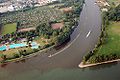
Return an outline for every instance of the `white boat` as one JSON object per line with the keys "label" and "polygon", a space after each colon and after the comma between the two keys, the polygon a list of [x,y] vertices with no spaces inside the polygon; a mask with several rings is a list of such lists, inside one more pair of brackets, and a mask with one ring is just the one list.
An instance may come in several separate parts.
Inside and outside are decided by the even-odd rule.
{"label": "white boat", "polygon": [[86,38],[90,36],[89,35],[91,34],[91,32],[90,30],[86,36]]}

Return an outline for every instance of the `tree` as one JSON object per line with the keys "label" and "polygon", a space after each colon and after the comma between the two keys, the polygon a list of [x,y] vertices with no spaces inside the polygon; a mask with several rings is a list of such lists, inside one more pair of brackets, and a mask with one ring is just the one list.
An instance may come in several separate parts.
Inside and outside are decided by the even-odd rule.
{"label": "tree", "polygon": [[6,55],[2,54],[1,57],[3,60],[6,60],[6,58],[7,60]]}

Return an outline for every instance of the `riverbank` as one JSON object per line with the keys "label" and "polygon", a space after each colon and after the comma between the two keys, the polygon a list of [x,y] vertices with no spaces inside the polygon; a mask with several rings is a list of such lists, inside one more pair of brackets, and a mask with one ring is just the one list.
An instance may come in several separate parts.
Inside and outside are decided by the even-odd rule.
{"label": "riverbank", "polygon": [[[52,17],[54,15],[52,13],[54,10],[54,9],[60,11],[62,15],[56,15],[56,13],[54,17],[54,21],[52,18],[50,15],[46,18],[49,18],[48,21],[46,23],[46,19],[44,23],[39,23],[39,25],[33,27],[36,27],[36,30],[30,31],[29,30],[29,28],[25,28],[26,30],[22,32],[22,31],[15,32],[12,34],[9,33],[9,35],[5,34],[2,38],[0,42],[1,43],[5,44],[18,43],[25,42],[29,45],[22,47],[16,48],[7,50],[5,47],[5,49],[0,51],[0,53],[1,63],[8,62],[12,61],[19,60],[24,57],[35,53],[39,51],[40,51],[49,50],[46,48],[56,45],[56,46],[61,44],[67,40],[73,32],[75,28],[75,27],[72,26],[78,26],[78,19],[82,10],[83,4],[84,3],[83,0],[78,0],[77,2],[76,0],[74,4],[71,4],[71,1],[65,2],[60,2],[58,3],[63,3],[65,4],[63,5],[58,6],[58,4],[57,3],[51,5],[56,5],[55,7],[51,8],[50,5],[46,6],[45,8],[44,7],[38,7],[29,11],[23,12],[24,15],[26,15],[30,13],[32,13],[32,15],[28,17],[32,18],[34,12],[40,11],[41,14],[42,10],[49,10],[47,9],[49,8],[53,10],[48,11],[45,14],[51,13]],[[36,43],[40,45],[36,47],[38,48],[29,48],[32,46],[31,43],[33,41],[38,42]],[[72,10],[65,11],[65,12],[60,10],[61,8],[65,8],[66,9],[68,7],[71,7]],[[21,27],[20,22],[17,22],[17,28],[22,29],[22,25]],[[12,15],[12,18],[10,18],[10,20],[14,20],[13,17],[14,18],[13,14],[9,14],[9,16]],[[9,19],[8,15],[4,14],[5,15],[3,18],[2,22],[4,22],[5,16],[8,17]],[[18,13],[13,13],[17,16],[18,18]],[[34,13],[34,17],[39,16]],[[45,16],[42,12],[42,16],[43,14],[45,19],[46,15]],[[8,24],[9,20],[8,22],[5,22],[5,24]],[[20,18],[21,21],[24,18]],[[40,8],[44,8],[45,9],[43,9]],[[59,19],[57,18],[58,16],[59,18]],[[4,47],[3,45],[2,49]],[[69,4],[69,6],[67,5],[68,4]],[[49,20],[50,19],[51,17],[51,20]],[[17,18],[15,21],[16,22]],[[32,24],[34,23],[29,23]],[[8,32],[7,30],[6,33]],[[27,18],[26,16],[25,18]],[[28,20],[30,20],[29,18]],[[39,21],[38,19],[37,21]],[[26,25],[28,25],[27,23]],[[31,27],[30,25],[29,27]],[[26,31],[27,29],[28,31]],[[73,1],[74,3],[74,0]],[[11,22],[12,24],[12,21]]]}
{"label": "riverbank", "polygon": [[[16,62],[20,61],[31,58],[35,56],[37,56],[41,54],[41,53],[45,53],[46,52],[56,48],[56,47],[60,46],[65,43],[69,42],[69,39],[71,38],[66,39],[63,43],[62,43],[58,45],[54,45],[49,47],[42,50],[40,50],[38,51],[25,56],[21,56],[21,57],[8,60],[7,60],[0,62],[0,65],[7,63],[11,63],[9,62],[13,63],[11,62]],[[50,53],[50,55],[48,57],[52,55]],[[53,53],[53,55],[54,55],[54,54]]]}
{"label": "riverbank", "polygon": [[[115,38],[117,37],[115,36],[116,37],[112,36],[111,40],[112,38],[112,42],[109,40],[106,44],[102,44],[100,47],[100,49],[99,47],[96,53],[95,53],[91,56],[90,57],[87,61],[88,62],[84,62],[82,61],[78,66],[81,68],[83,68],[95,66],[99,65],[112,63],[115,62],[119,62],[120,61],[119,57],[119,53],[114,54],[116,53],[115,52],[119,51],[119,47],[118,49],[119,45],[117,45],[119,41],[118,42],[119,38]],[[118,31],[119,26],[118,28],[118,26],[120,23],[118,22],[119,23],[114,22],[114,24],[112,21],[112,25],[109,25],[109,29],[107,29],[107,32],[110,32],[108,34],[110,39],[110,34],[110,33],[114,32],[116,36],[119,32]],[[98,58],[95,60],[99,60],[97,61],[101,60],[100,62],[96,63],[92,63],[89,61],[94,59],[95,58],[94,57]],[[114,60],[110,60],[104,61],[104,58],[105,59],[112,59]],[[102,60],[100,59],[103,59],[103,62]],[[89,59],[92,58],[93,58],[93,59]],[[110,53],[111,51],[111,55]],[[111,31],[112,30],[114,31]],[[111,34],[112,35],[114,34]],[[105,56],[106,55],[108,56]]]}
{"label": "riverbank", "polygon": [[[44,54],[41,54],[37,56],[33,57],[29,59],[24,60],[17,63],[11,63],[7,65],[3,66],[5,67],[0,68],[1,70],[0,80],[8,80],[8,78],[11,80],[18,79],[23,80],[23,78],[26,80],[33,80],[36,76],[36,80],[54,80],[52,79],[56,80],[63,79],[63,78],[66,80],[73,80],[77,79],[90,80],[98,79],[98,77],[101,79],[101,76],[99,77],[102,73],[100,75],[99,73],[96,79],[95,71],[94,70],[92,71],[89,69],[84,70],[84,73],[83,70],[84,69],[77,69],[76,67],[84,54],[90,50],[93,49],[94,45],[98,40],[98,35],[100,35],[101,22],[101,18],[99,9],[94,3],[95,0],[86,0],[87,6],[84,6],[83,10],[81,13],[81,15],[79,25],[73,33],[72,37],[71,38],[76,40],[74,42],[70,40],[70,42],[73,42],[73,44],[68,47],[70,48],[68,48],[63,51],[59,53],[60,54],[55,56],[51,58],[50,59],[47,55],[51,53],[53,53],[48,51]],[[92,32],[90,36],[86,39],[86,37],[87,31],[88,33],[91,28]],[[76,37],[79,32],[80,34],[80,36],[76,39]],[[58,50],[54,52],[54,53],[59,51]],[[93,74],[92,76],[88,74]],[[87,17],[87,19],[84,18]],[[69,44],[70,43],[66,44],[69,45]],[[95,26],[90,26],[93,25]],[[63,46],[62,49],[64,48]],[[58,69],[57,71],[55,70]],[[67,74],[66,72],[67,69]],[[74,77],[72,76],[75,75]],[[94,78],[89,78],[92,77]],[[99,70],[98,72],[100,72]],[[56,78],[55,76],[56,74]],[[95,75],[95,77],[93,76]],[[70,71],[72,72],[69,72]],[[12,77],[13,76],[15,77]]]}
{"label": "riverbank", "polygon": [[82,61],[78,66],[78,67],[83,68],[91,67],[100,65],[105,64],[114,63],[115,62],[119,62],[120,60],[120,59],[116,59],[116,60],[107,61],[99,63],[89,64],[84,64]]}
{"label": "riverbank", "polygon": [[[107,12],[106,13],[102,13],[103,17],[102,15],[103,19],[103,25],[101,31],[101,36],[99,37],[99,41],[97,45],[94,49],[95,50],[90,51],[87,55],[83,57],[83,61],[79,64],[79,67],[83,68],[85,67],[89,67],[98,65],[110,63],[118,61],[120,61],[120,52],[119,54],[120,50],[119,45],[120,38],[119,35],[120,37],[119,27],[120,25],[119,18],[115,19],[113,15],[112,17],[112,14],[116,14],[118,12],[113,12],[113,13],[110,11],[115,10],[120,7],[120,6],[116,6],[118,7],[115,7],[111,9]],[[116,17],[119,17],[119,15],[116,15]]]}
{"label": "riverbank", "polygon": [[4,64],[7,63],[20,61],[26,59],[28,59],[35,56],[39,55],[43,52],[45,52],[49,50],[54,48],[56,46],[54,45],[48,48],[46,48],[37,52],[30,54],[26,56],[22,56],[18,58],[13,59],[4,61],[5,62],[1,62],[0,64]]}

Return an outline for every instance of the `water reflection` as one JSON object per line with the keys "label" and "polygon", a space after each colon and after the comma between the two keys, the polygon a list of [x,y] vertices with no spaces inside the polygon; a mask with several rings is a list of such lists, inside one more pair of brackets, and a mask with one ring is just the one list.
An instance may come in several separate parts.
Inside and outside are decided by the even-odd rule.
{"label": "water reflection", "polygon": [[4,68],[9,64],[5,63],[0,65],[2,66],[0,67]]}
{"label": "water reflection", "polygon": [[55,47],[55,48],[57,51],[62,49],[63,48],[67,45],[69,45],[67,44],[71,41],[70,36],[65,42],[60,45]]}
{"label": "water reflection", "polygon": [[109,64],[104,64],[91,67],[89,67],[89,70],[97,70],[110,68],[118,64],[118,62],[114,62]]}

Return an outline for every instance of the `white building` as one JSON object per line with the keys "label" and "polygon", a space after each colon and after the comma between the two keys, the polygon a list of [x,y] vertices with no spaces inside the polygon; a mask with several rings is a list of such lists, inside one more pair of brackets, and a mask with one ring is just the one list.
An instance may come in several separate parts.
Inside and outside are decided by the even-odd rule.
{"label": "white building", "polygon": [[41,5],[45,5],[45,4],[53,2],[54,1],[58,1],[56,0],[38,0],[38,3]]}
{"label": "white building", "polygon": [[13,5],[9,5],[11,6],[8,6],[8,11],[14,11],[15,10]]}
{"label": "white building", "polygon": [[0,7],[0,13],[3,13],[8,11],[8,9],[5,5],[5,7]]}
{"label": "white building", "polygon": [[105,8],[100,9],[103,11],[101,12],[108,12],[108,10],[109,9]]}

